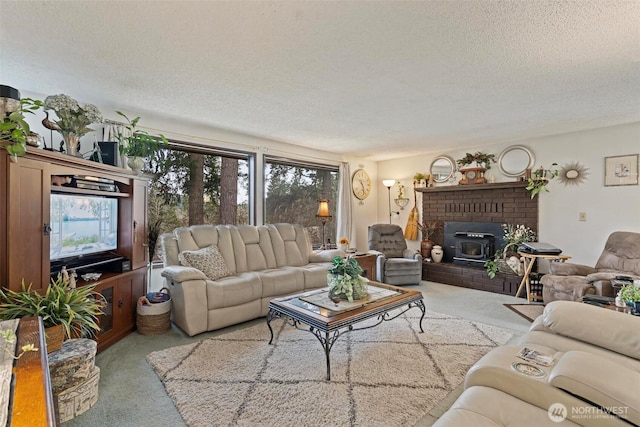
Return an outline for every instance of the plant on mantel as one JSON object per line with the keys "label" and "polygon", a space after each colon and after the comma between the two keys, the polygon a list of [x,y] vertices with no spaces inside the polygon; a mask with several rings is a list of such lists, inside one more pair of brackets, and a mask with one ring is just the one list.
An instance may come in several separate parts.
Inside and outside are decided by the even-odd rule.
{"label": "plant on mantel", "polygon": [[542,166],[534,171],[533,172],[527,183],[526,190],[529,190],[531,194],[531,199],[532,199],[543,190],[547,192],[549,191],[546,187],[549,183],[552,180],[558,176],[559,172],[557,168],[557,163],[553,163],[549,169],[546,169]]}
{"label": "plant on mantel", "polygon": [[473,154],[467,152],[464,157],[456,160],[456,162],[461,168],[476,163],[479,167],[483,167],[487,170],[491,169],[491,164],[496,162],[494,154],[487,154],[479,151]]}

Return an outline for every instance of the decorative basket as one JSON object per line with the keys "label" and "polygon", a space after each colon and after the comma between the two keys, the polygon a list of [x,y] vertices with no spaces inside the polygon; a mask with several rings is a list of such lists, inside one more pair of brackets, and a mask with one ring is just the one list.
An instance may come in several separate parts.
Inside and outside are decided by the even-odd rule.
{"label": "decorative basket", "polygon": [[508,265],[507,260],[507,255],[509,251],[508,248],[511,246],[518,246],[512,243],[507,245],[506,245],[502,253],[502,258],[496,260],[497,267],[499,272],[504,274],[511,275],[517,275],[517,273]]}
{"label": "decorative basket", "polygon": [[[143,296],[138,299],[136,311],[136,322],[138,332],[143,335],[154,335],[161,334],[167,331],[171,328],[171,323],[170,319],[171,311],[171,298],[163,302],[153,303],[145,296]],[[164,291],[169,294],[168,288],[162,288],[160,292]]]}

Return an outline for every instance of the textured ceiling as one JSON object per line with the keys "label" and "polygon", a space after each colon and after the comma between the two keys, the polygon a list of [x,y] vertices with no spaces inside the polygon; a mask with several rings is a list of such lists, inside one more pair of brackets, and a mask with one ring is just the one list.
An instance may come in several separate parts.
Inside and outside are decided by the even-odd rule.
{"label": "textured ceiling", "polygon": [[46,94],[65,93],[81,100],[142,115],[153,113],[303,146],[378,160],[501,142],[640,121],[640,1],[373,1],[74,1],[0,1],[0,6],[0,82],[26,91]]}

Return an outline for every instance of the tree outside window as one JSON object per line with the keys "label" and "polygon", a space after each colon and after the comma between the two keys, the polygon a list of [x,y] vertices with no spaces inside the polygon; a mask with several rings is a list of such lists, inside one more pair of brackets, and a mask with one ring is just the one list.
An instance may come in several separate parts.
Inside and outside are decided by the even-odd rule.
{"label": "tree outside window", "polygon": [[333,166],[299,163],[285,159],[265,158],[265,223],[293,223],[302,225],[307,229],[314,247],[320,247],[322,238],[322,224],[316,217],[319,199],[328,199],[330,210],[335,220],[326,222],[326,238],[331,239],[331,245],[335,244],[336,228],[335,222],[338,187],[338,168]]}

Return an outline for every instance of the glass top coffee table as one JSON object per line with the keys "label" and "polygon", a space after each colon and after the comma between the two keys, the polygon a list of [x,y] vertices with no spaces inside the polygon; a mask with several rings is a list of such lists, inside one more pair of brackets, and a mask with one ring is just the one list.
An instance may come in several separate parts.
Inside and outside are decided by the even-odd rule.
{"label": "glass top coffee table", "polygon": [[[330,352],[333,345],[343,333],[375,327],[385,321],[393,320],[413,307],[419,308],[422,313],[419,324],[421,332],[425,332],[421,326],[425,315],[425,307],[422,293],[418,291],[371,281],[368,287],[368,297],[350,304],[346,302],[334,303],[327,299],[328,287],[290,296],[272,299],[269,304],[269,310],[266,319],[271,335],[269,345],[273,340],[273,330],[270,323],[274,318],[279,318],[298,329],[308,331],[315,335],[323,347],[326,356],[327,380],[331,380],[330,359]],[[378,321],[374,324],[358,328],[353,326],[358,323],[375,317]],[[402,309],[398,312],[388,313],[395,309]]]}

